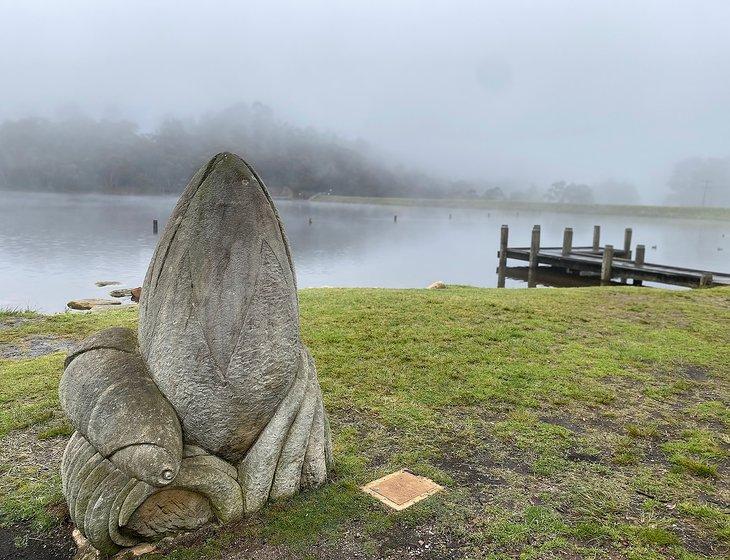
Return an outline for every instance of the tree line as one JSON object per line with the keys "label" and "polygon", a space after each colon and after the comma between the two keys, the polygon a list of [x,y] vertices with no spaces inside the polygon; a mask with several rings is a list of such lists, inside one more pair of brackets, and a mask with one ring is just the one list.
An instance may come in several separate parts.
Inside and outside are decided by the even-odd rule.
{"label": "tree line", "polygon": [[3,122],[0,126],[0,189],[70,192],[100,192],[118,194],[177,194],[182,190],[194,171],[214,154],[223,151],[234,151],[252,163],[274,194],[285,193],[306,197],[323,192],[344,195],[377,196],[432,196],[441,191],[442,184],[428,176],[395,168],[382,162],[362,142],[348,142],[313,129],[296,127],[275,119],[270,109],[258,103],[251,105],[240,105],[190,121],[171,118],[165,120],[152,132],[142,132],[134,122],[98,120],[79,116],[58,120],[31,118]]}
{"label": "tree line", "polygon": [[[179,194],[195,170],[218,151],[235,151],[253,164],[273,194],[306,198],[319,193],[360,196],[480,198],[499,200],[520,200],[586,204],[600,203],[637,204],[641,202],[637,188],[629,182],[610,180],[591,185],[562,180],[544,187],[507,181],[469,181],[461,179],[446,180],[386,163],[365,142],[345,140],[310,128],[298,127],[278,120],[269,108],[259,103],[236,105],[194,120],[166,119],[153,132],[143,132],[131,121],[96,120],[79,115],[58,120],[30,118],[0,122],[0,189],[70,192],[100,192],[118,194]],[[690,158],[676,163],[669,177],[666,203],[697,206],[730,206],[730,157],[722,158]]]}

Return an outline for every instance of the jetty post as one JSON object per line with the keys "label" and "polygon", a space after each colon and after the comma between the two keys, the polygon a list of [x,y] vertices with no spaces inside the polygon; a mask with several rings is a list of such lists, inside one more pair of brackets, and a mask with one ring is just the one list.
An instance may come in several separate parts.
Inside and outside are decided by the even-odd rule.
{"label": "jetty post", "polygon": [[158,234],[158,220],[154,219],[153,220],[153,234],[156,235]]}
{"label": "jetty post", "polygon": [[625,259],[631,259],[631,252],[632,232],[632,228],[625,228],[624,237],[624,244],[623,248],[625,253]]}
{"label": "jetty post", "polygon": [[[632,232],[632,228],[625,228],[624,237],[624,241],[623,250],[624,258],[630,260],[632,255],[631,248]],[[627,283],[627,275],[622,275],[620,280],[623,285]]]}
{"label": "jetty post", "polygon": [[607,244],[604,248],[601,270],[601,285],[606,285],[610,284],[611,278],[611,273],[614,250],[613,245]]}
{"label": "jetty post", "polygon": [[[645,260],[645,245],[641,244],[637,244],[636,249],[634,263],[637,268],[643,267]],[[633,281],[633,285],[640,286],[643,284],[643,281],[635,278]]]}
{"label": "jetty post", "polygon": [[528,288],[534,288],[536,285],[536,278],[535,278],[538,265],[538,254],[540,249],[541,225],[534,225],[532,230],[530,251],[529,256],[528,283]]}
{"label": "jetty post", "polygon": [[564,231],[562,250],[562,256],[568,256],[572,250],[573,229],[567,226]]}
{"label": "jetty post", "polygon": [[598,253],[600,249],[600,237],[601,225],[594,225],[593,232],[592,252]]}
{"label": "jetty post", "polygon": [[499,251],[498,258],[499,256],[498,275],[498,288],[504,288],[505,286],[506,267],[508,242],[509,229],[508,225],[505,224],[501,226]]}
{"label": "jetty post", "polygon": [[397,214],[393,216],[393,222],[396,223],[397,223],[397,218],[398,218]]}

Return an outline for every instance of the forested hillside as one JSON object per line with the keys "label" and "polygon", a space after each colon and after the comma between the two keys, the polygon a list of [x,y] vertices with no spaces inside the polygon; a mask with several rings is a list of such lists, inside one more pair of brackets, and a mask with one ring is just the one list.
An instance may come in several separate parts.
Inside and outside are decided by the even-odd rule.
{"label": "forested hillside", "polygon": [[346,141],[312,129],[293,126],[276,119],[269,108],[260,104],[240,105],[190,121],[168,119],[151,133],[142,133],[134,122],[97,120],[84,117],[50,120],[34,118],[0,123],[0,189],[75,192],[93,191],[122,194],[133,193],[159,194],[180,192],[194,171],[216,152],[235,151],[253,164],[273,193],[291,193],[295,196],[309,196],[322,192],[370,196],[417,194],[423,196],[435,193],[440,187],[434,179],[398,169],[383,163],[364,144]]}

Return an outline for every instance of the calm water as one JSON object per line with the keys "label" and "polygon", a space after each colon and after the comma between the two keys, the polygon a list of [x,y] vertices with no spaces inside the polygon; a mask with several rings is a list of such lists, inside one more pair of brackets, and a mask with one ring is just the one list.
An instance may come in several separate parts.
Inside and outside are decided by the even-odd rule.
{"label": "calm water", "polygon": [[[624,227],[633,227],[635,242],[647,245],[647,261],[724,271],[730,270],[730,224],[724,222],[646,219],[564,214],[425,208],[399,208],[383,206],[277,201],[292,247],[300,287],[343,286],[423,287],[434,281],[495,287],[499,229],[502,222],[510,225],[510,245],[528,245],[532,224],[541,223],[543,244],[561,245],[563,227],[574,227],[574,245],[590,245],[593,224],[601,224],[603,241],[622,247]],[[100,280],[117,280],[127,287],[140,286],[158,237],[152,234],[152,219],[160,220],[160,232],[177,199],[172,197],[117,197],[98,195],[17,194],[0,192],[0,306],[27,307],[47,312],[62,311],[70,298],[106,297],[110,288],[97,288],[94,283]],[[524,287],[523,282],[508,279],[508,287]]]}

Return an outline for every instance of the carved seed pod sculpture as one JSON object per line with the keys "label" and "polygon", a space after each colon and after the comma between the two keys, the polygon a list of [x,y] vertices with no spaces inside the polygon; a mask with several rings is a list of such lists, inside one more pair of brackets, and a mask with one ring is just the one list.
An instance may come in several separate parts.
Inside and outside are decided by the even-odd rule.
{"label": "carved seed pod sculpture", "polygon": [[330,434],[314,363],[300,339],[295,275],[284,229],[263,183],[247,163],[231,153],[219,154],[193,176],[168,222],[149,267],[142,290],[138,338],[127,329],[111,329],[92,336],[69,356],[60,388],[61,404],[77,431],[68,443],[62,463],[63,488],[73,521],[97,549],[105,553],[181,530],[193,529],[214,519],[225,522],[258,509],[269,499],[281,498],[324,483],[331,464]]}

